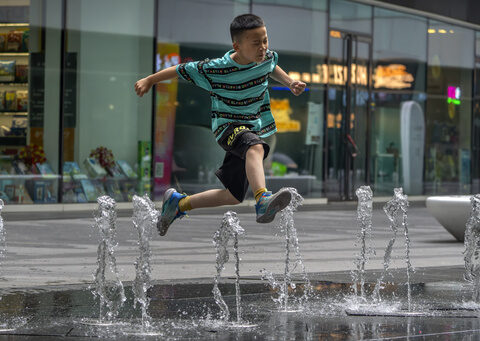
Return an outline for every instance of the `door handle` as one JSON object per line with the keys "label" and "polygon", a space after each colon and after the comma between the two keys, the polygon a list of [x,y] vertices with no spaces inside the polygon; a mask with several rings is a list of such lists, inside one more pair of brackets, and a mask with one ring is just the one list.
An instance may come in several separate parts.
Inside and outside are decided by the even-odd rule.
{"label": "door handle", "polygon": [[346,134],[346,140],[347,148],[352,158],[354,158],[356,157],[358,152],[358,148],[355,142],[351,136],[350,134]]}

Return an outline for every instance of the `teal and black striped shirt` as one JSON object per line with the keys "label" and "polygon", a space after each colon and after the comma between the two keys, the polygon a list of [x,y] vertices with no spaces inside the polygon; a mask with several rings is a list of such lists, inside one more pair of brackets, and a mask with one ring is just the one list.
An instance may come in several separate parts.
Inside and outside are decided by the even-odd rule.
{"label": "teal and black striped shirt", "polygon": [[268,90],[268,78],[275,68],[278,62],[278,56],[276,52],[268,50],[264,61],[260,63],[251,63],[247,65],[242,65],[235,62],[230,56],[235,50],[230,50],[221,58],[210,60],[191,62],[177,65],[176,70],[180,77],[210,92],[212,103],[212,131],[218,141],[228,126],[233,123],[242,123],[251,126],[251,130],[261,137],[267,137],[276,131],[275,122],[270,110],[270,100]]}

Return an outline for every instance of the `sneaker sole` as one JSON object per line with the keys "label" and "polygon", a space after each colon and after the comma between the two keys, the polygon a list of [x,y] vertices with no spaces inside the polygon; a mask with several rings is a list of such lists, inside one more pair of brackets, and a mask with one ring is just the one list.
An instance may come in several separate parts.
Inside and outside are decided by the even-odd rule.
{"label": "sneaker sole", "polygon": [[[159,232],[160,236],[164,236],[167,232],[171,224],[166,220],[164,216],[161,216],[157,224],[157,228]],[[171,188],[165,192],[162,204],[162,212],[166,201],[168,201],[171,197],[175,191],[175,189]]]}
{"label": "sneaker sole", "polygon": [[258,223],[269,223],[273,221],[275,217],[276,213],[282,210],[290,204],[291,198],[291,193],[286,190],[285,191],[277,193],[275,198],[272,199],[268,205],[265,213],[257,218],[256,221]]}

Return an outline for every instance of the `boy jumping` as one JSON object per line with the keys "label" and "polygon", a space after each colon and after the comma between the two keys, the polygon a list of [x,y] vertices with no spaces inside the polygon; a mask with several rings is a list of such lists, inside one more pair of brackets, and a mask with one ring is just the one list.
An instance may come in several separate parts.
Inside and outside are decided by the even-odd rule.
{"label": "boy jumping", "polygon": [[270,110],[270,100],[268,90],[268,76],[289,88],[293,94],[298,96],[304,91],[306,84],[300,81],[294,81],[277,65],[278,57],[276,52],[268,50],[268,39],[265,24],[261,18],[252,14],[246,14],[235,17],[230,26],[230,31],[234,49],[229,51],[221,58],[180,64],[160,71],[136,82],[135,91],[140,98],[155,84],[178,76],[210,92],[212,103],[212,130],[217,142],[226,152],[223,164],[216,173],[226,189],[213,189],[189,196],[181,194],[171,187],[164,193],[162,212],[157,227],[161,236],[165,235],[169,227],[176,219],[184,216],[188,210],[199,208],[238,204],[244,200],[249,183],[256,201],[256,222],[261,223],[268,223],[274,220],[275,214],[285,208],[292,198],[289,190],[281,190],[274,194],[266,190],[263,160],[268,155],[269,145],[261,139],[276,133],[276,125]]}

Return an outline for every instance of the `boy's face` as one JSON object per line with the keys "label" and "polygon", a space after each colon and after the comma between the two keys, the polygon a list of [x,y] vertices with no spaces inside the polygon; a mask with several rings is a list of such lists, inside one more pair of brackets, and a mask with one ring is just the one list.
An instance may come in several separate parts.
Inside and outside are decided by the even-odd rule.
{"label": "boy's face", "polygon": [[234,49],[238,55],[242,58],[244,62],[249,63],[255,62],[260,63],[265,59],[266,52],[268,48],[268,39],[266,27],[265,26],[257,28],[248,30],[244,32],[240,36],[233,44]]}

